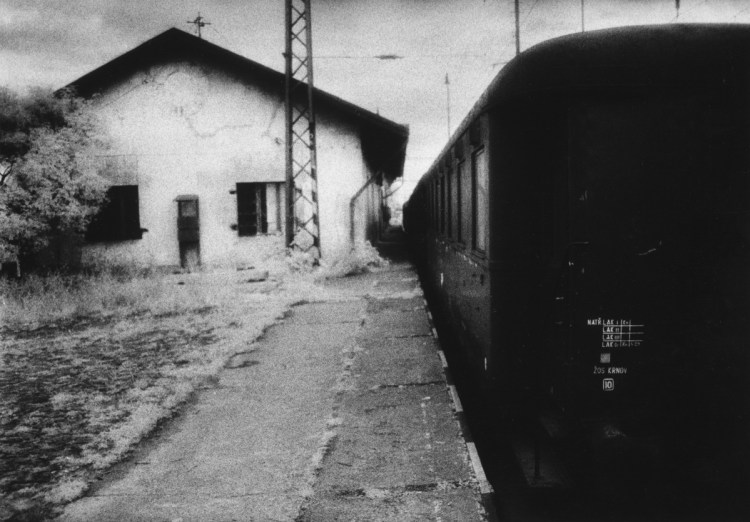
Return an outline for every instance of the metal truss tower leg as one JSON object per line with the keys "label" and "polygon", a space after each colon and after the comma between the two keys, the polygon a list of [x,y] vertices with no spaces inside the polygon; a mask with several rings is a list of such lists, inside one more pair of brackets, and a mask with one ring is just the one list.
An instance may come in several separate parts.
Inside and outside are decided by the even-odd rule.
{"label": "metal truss tower leg", "polygon": [[309,253],[317,260],[321,255],[318,199],[315,116],[313,108],[313,69],[310,0],[286,0],[286,55],[286,158],[287,194],[286,236],[287,244],[290,248]]}

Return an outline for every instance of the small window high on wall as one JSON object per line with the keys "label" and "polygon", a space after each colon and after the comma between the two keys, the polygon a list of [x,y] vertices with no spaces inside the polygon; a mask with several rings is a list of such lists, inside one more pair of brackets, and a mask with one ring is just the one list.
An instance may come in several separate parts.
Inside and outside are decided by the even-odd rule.
{"label": "small window high on wall", "polygon": [[121,185],[109,187],[107,194],[107,199],[99,212],[88,226],[85,238],[90,242],[100,242],[142,239],[142,231],[140,223],[138,185]]}
{"label": "small window high on wall", "polygon": [[236,187],[238,218],[237,228],[239,236],[253,236],[263,233],[267,233],[268,227],[266,193],[266,183],[237,183]]}

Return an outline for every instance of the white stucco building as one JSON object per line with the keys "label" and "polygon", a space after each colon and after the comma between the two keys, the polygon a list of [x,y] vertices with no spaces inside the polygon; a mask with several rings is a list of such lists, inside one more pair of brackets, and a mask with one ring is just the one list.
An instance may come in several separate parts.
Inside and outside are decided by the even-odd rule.
{"label": "white stucco building", "polygon": [[[114,143],[113,154],[104,159],[105,175],[112,184],[109,206],[91,227],[83,253],[84,264],[98,257],[120,264],[183,266],[199,263],[211,266],[259,264],[285,248],[285,140],[284,75],[177,29],[170,29],[70,84],[79,95],[91,98]],[[315,90],[321,252],[324,258],[349,250],[352,225],[356,241],[374,240],[379,218],[381,187],[402,175],[408,129],[322,91]],[[375,177],[357,200],[354,224],[350,218],[350,204],[356,193]]]}

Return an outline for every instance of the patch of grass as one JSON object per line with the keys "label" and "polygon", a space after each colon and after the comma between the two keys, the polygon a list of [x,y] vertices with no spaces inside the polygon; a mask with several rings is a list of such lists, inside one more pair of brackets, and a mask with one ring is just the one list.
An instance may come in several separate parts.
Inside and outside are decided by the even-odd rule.
{"label": "patch of grass", "polygon": [[144,271],[108,271],[95,273],[31,275],[21,280],[0,280],[0,326],[15,328],[25,325],[33,327],[68,320],[74,320],[86,317],[107,316],[121,317],[140,312],[162,313],[182,311],[209,306],[215,301],[217,288],[209,289],[196,285],[180,284],[181,280],[191,276],[156,274]]}
{"label": "patch of grass", "polygon": [[95,477],[125,455],[163,419],[171,417],[195,390],[217,382],[217,375],[232,355],[246,350],[268,327],[282,317],[293,302],[309,297],[315,291],[308,287],[300,293],[291,285],[284,290],[278,281],[249,285],[237,271],[191,274],[128,274],[102,273],[73,276],[54,275],[0,283],[3,299],[0,344],[0,520],[43,520],[59,506],[81,495]]}
{"label": "patch of grass", "polygon": [[233,270],[190,274],[169,274],[122,270],[105,270],[76,275],[31,276],[21,281],[0,280],[0,520],[45,520],[62,505],[80,496],[102,471],[124,457],[164,419],[172,416],[195,390],[217,383],[219,372],[234,354],[248,351],[265,329],[283,317],[294,303],[336,299],[336,290],[321,286],[319,273],[328,270],[328,277],[357,273],[382,264],[367,248],[329,266],[307,271],[305,259],[264,282],[250,284],[242,273]]}

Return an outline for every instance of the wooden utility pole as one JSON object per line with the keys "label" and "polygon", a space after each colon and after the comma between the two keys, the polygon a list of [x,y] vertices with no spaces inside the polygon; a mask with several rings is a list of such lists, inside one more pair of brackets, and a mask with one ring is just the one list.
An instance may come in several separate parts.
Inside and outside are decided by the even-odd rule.
{"label": "wooden utility pole", "polygon": [[286,76],[285,100],[286,116],[286,186],[287,190],[286,241],[288,247],[309,253],[317,260],[321,255],[318,199],[315,114],[313,107],[313,63],[310,0],[286,0],[286,48],[285,52]]}

